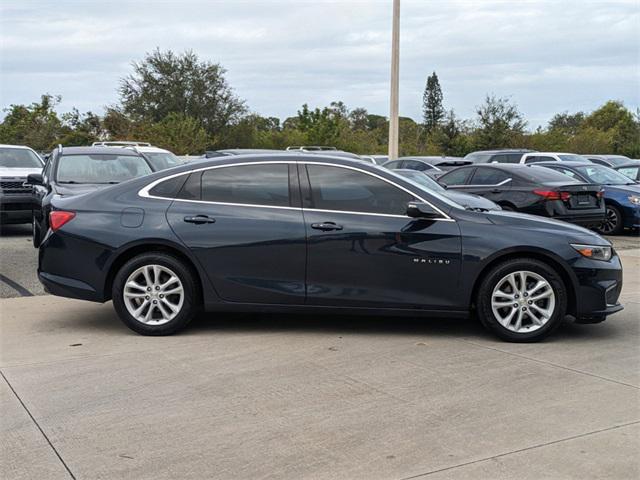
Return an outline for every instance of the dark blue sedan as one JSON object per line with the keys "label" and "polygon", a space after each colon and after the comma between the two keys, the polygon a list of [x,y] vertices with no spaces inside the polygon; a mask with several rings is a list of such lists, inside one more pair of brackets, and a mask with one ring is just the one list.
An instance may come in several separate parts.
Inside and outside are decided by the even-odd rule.
{"label": "dark blue sedan", "polygon": [[534,165],[553,169],[579,180],[604,185],[604,195],[606,207],[606,214],[605,221],[597,228],[601,233],[614,235],[622,233],[625,228],[635,229],[640,227],[640,184],[620,173],[606,166],[583,162],[552,162],[544,163],[540,162]]}
{"label": "dark blue sedan", "polygon": [[100,302],[111,301],[126,326],[143,335],[167,335],[184,328],[198,311],[279,311],[451,317],[464,317],[473,312],[488,329],[508,341],[537,341],[548,335],[570,315],[582,323],[597,323],[624,307],[617,301],[622,287],[622,265],[610,242],[591,231],[559,221],[511,212],[473,210],[378,166],[360,161],[297,153],[227,157],[180,166],[80,196],[53,198],[48,229],[39,250],[39,279],[52,294]]}

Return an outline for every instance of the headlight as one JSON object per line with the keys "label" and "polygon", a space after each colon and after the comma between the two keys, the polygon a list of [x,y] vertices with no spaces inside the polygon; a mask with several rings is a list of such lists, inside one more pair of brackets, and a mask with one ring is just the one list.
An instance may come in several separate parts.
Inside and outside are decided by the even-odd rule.
{"label": "headlight", "polygon": [[612,253],[612,248],[609,246],[600,246],[577,244],[571,244],[572,247],[583,256],[591,259],[598,260],[607,261],[611,259]]}
{"label": "headlight", "polygon": [[640,196],[634,195],[632,195],[628,197],[628,199],[631,203],[635,205],[640,206]]}

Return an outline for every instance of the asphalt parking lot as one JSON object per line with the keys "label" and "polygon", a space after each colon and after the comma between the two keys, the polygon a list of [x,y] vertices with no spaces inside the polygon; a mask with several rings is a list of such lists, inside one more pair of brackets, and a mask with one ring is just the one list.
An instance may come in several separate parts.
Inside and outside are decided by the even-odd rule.
{"label": "asphalt parking lot", "polygon": [[10,227],[0,236],[0,374],[1,422],[0,479],[101,478],[289,478],[384,479],[636,478],[640,477],[640,243],[638,236],[613,239],[625,267],[624,311],[597,325],[566,324],[552,338],[540,344],[510,344],[497,341],[472,320],[325,317],[290,315],[204,315],[181,335],[158,338],[136,336],[120,323],[109,304],[102,305],[45,296],[35,277],[36,250],[31,247],[28,227]]}

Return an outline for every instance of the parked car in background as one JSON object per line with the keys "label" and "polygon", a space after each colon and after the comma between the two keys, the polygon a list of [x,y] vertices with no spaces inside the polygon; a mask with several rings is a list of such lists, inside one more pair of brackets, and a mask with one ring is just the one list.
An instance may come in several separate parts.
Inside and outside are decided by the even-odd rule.
{"label": "parked car in background", "polygon": [[[67,198],[84,194],[135,178],[150,174],[155,171],[153,164],[140,153],[131,148],[97,147],[59,147],[53,151],[42,172],[28,175],[26,182],[34,188],[33,220],[33,246],[38,247],[49,229],[52,198],[57,197]],[[126,204],[122,204],[120,210],[123,222],[127,222]]]}
{"label": "parked car in background", "polygon": [[[353,153],[340,150],[333,149],[328,151],[314,150],[301,150],[300,153],[312,155],[321,155],[351,159],[355,160],[364,161],[360,156]],[[290,152],[294,152],[293,150],[287,150]],[[372,163],[371,161],[366,163]]]}
{"label": "parked car in background", "polygon": [[214,151],[206,151],[204,155],[205,158],[214,158],[219,157],[241,155],[256,154],[260,154],[279,153],[283,152],[282,150],[268,149],[243,149],[240,148],[236,149],[225,149]]}
{"label": "parked car in background", "polygon": [[582,156],[586,158],[591,162],[609,167],[614,167],[619,166],[625,164],[634,163],[634,160],[622,155],[599,155],[587,154]]}
{"label": "parked car in background", "polygon": [[416,170],[402,169],[394,169],[393,172],[414,182],[423,187],[438,193],[452,200],[466,208],[472,210],[482,211],[497,210],[501,210],[501,207],[489,200],[481,196],[447,189],[435,180],[422,172]]}
{"label": "parked car in background", "polygon": [[168,335],[183,329],[199,311],[308,312],[467,317],[473,310],[486,328],[507,341],[538,341],[553,332],[569,313],[582,323],[599,322],[624,307],[617,301],[622,287],[621,261],[607,240],[588,230],[538,217],[499,211],[471,211],[435,192],[371,164],[328,156],[284,154],[216,159],[181,166],[78,197],[52,199],[52,226],[39,251],[38,277],[50,294],[101,302],[110,301],[126,326],[143,335]]}
{"label": "parked car in background", "polygon": [[31,223],[33,203],[33,189],[29,186],[24,184],[29,174],[42,172],[43,162],[38,154],[32,149],[26,146],[8,145],[0,145],[0,224],[8,224]]}
{"label": "parked car in background", "polygon": [[181,164],[184,162],[169,150],[164,149],[152,146],[137,146],[133,147],[125,147],[128,148],[132,148],[145,156],[154,169],[154,171],[158,171],[173,167]]}
{"label": "parked car in background", "polygon": [[388,161],[389,161],[389,156],[387,155],[381,155],[376,154],[372,155],[367,155],[367,157],[369,157],[373,159],[373,163],[377,164],[378,165],[382,165]]}
{"label": "parked car in background", "polygon": [[520,161],[521,164],[530,164],[544,162],[562,162],[566,161],[581,162],[589,162],[585,157],[576,154],[570,153],[546,152],[535,152],[531,153],[524,153]]}
{"label": "parked car in background", "polygon": [[119,147],[135,146],[140,147],[149,147],[152,145],[148,142],[130,141],[100,141],[96,142],[93,142],[91,146]]}
{"label": "parked car in background", "polygon": [[604,220],[605,210],[602,187],[572,179],[563,174],[546,169],[535,169],[519,164],[476,164],[450,171],[437,180],[451,190],[458,190],[483,196],[500,205],[503,209],[553,218],[584,226],[597,226]]}
{"label": "parked car in background", "polygon": [[286,147],[287,152],[288,151],[311,152],[311,151],[315,152],[320,151],[324,152],[328,152],[337,150],[337,147],[325,146],[320,146],[314,145],[316,146],[290,146]]}
{"label": "parked car in background", "polygon": [[637,182],[640,182],[640,161],[636,161],[633,163],[628,163],[613,167],[612,168],[620,173]]}
{"label": "parked car in background", "polygon": [[411,156],[409,157],[404,157],[384,163],[382,166],[388,169],[394,170],[399,168],[404,169],[408,169],[421,171],[433,177],[437,177],[445,171],[450,170],[457,167],[471,164],[471,162],[458,157],[419,156]]}
{"label": "parked car in background", "polygon": [[621,234],[625,228],[640,228],[640,185],[622,174],[608,167],[588,162],[537,163],[535,168],[540,167],[549,168],[582,182],[604,185],[604,197],[606,208],[606,215],[604,221],[595,229],[604,234]]}
{"label": "parked car in background", "polygon": [[463,159],[476,163],[519,163],[523,154],[535,151],[528,149],[500,149],[496,150],[477,151],[467,154]]}

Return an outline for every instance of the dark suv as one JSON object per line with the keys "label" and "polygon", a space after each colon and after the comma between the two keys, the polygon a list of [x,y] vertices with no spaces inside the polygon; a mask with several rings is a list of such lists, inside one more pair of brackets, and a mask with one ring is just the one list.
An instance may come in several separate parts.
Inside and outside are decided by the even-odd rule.
{"label": "dark suv", "polygon": [[523,154],[534,152],[534,150],[524,149],[502,149],[500,150],[496,150],[478,151],[467,154],[464,158],[464,160],[468,160],[474,163],[519,163]]}
{"label": "dark suv", "polygon": [[84,194],[154,172],[154,167],[143,155],[134,150],[126,148],[118,149],[111,147],[98,146],[94,147],[70,147],[64,148],[60,146],[50,154],[41,174],[30,174],[27,178],[27,183],[33,186],[34,190],[33,229],[33,241],[34,247],[38,247],[49,228],[49,213],[51,209],[51,199],[56,196],[67,197]]}

